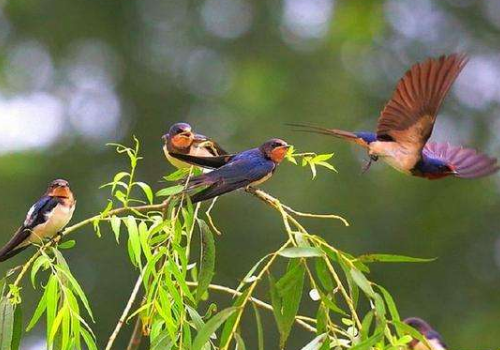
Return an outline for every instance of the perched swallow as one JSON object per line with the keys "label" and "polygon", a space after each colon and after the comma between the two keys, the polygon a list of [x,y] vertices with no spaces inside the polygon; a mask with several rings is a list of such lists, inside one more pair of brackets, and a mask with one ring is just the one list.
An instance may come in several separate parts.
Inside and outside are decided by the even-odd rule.
{"label": "perched swallow", "polygon": [[368,170],[371,162],[380,158],[396,169],[406,174],[429,179],[438,179],[449,176],[453,176],[461,178],[475,178],[490,175],[500,169],[495,158],[491,158],[472,149],[451,146],[446,143],[427,142],[431,135],[438,111],[449,90],[468,60],[464,55],[453,54],[435,59],[429,59],[422,63],[415,64],[404,76],[399,82],[391,99],[385,106],[378,121],[376,133],[368,132],[351,132],[334,129],[330,129],[303,124],[289,124],[301,130],[338,137],[355,143],[367,149],[371,159],[364,170]]}
{"label": "perched swallow", "polygon": [[427,339],[429,343],[432,347],[431,349],[423,343],[416,339],[413,339],[409,344],[409,348],[412,350],[446,350],[447,348],[442,339],[439,333],[434,330],[430,325],[423,320],[419,318],[408,318],[404,320],[404,322],[419,332]]}
{"label": "perched swallow", "polygon": [[45,193],[30,209],[23,224],[17,231],[11,239],[0,251],[0,261],[4,261],[14,256],[26,248],[32,243],[41,243],[43,238],[52,238],[66,226],[72,217],[75,207],[76,201],[70,189],[69,184],[66,180],[59,179],[51,182]]}
{"label": "perched swallow", "polygon": [[259,147],[245,151],[235,155],[227,155],[216,157],[198,157],[182,154],[175,154],[172,156],[179,159],[202,167],[216,169],[214,171],[191,178],[188,182],[187,187],[187,191],[191,190],[204,186],[208,187],[191,196],[191,201],[194,203],[210,199],[235,190],[249,186],[258,185],[269,179],[273,174],[278,166],[284,158],[290,146],[285,141],[278,139],[271,139]]}
{"label": "perched swallow", "polygon": [[162,137],[164,143],[163,150],[168,161],[177,168],[185,168],[193,165],[185,161],[180,161],[179,159],[172,157],[172,154],[184,154],[193,156],[206,157],[219,156],[227,154],[216,142],[203,135],[193,133],[190,125],[186,123],[176,123],[169,128],[169,132]]}

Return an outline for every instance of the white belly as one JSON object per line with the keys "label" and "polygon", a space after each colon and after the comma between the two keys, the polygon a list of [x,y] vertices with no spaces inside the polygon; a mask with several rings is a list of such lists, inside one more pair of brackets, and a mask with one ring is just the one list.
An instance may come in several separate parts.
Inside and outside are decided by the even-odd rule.
{"label": "white belly", "polygon": [[[164,146],[163,149],[165,155],[168,161],[175,167],[179,169],[189,168],[194,165],[192,165],[186,162],[180,160],[176,158],[172,157],[168,151],[166,146]],[[207,153],[204,149],[196,147],[197,148],[194,148],[190,155],[196,156],[212,156],[209,154],[207,155]],[[203,173],[207,173],[213,170],[204,168],[200,167],[197,167],[201,169],[202,169]]]}
{"label": "white belly", "polygon": [[410,170],[414,167],[419,158],[419,154],[415,154],[409,150],[394,142],[385,142],[375,141],[370,144],[369,153],[371,155],[375,155],[379,157],[388,164],[392,167],[401,172],[405,174],[411,174]]}
{"label": "white belly", "polygon": [[68,207],[58,204],[52,211],[51,213],[46,215],[47,219],[45,223],[37,226],[33,229],[32,234],[28,237],[27,242],[34,243],[41,243],[42,239],[47,238],[51,238],[59,232],[68,224],[72,217],[75,208],[74,204],[72,207]]}
{"label": "white belly", "polygon": [[419,342],[415,345],[414,350],[446,350],[440,343],[439,341],[435,339],[431,339],[430,341],[429,339],[429,343],[432,347],[432,349],[430,349],[425,345],[421,342]]}

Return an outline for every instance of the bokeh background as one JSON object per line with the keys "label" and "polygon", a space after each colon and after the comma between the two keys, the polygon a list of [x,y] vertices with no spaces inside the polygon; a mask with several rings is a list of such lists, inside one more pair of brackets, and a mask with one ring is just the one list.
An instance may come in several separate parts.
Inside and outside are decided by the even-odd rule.
{"label": "bokeh background", "polygon": [[[475,147],[500,157],[500,2],[496,0],[345,0],[215,0],[193,1],[171,0],[102,1],[94,0],[25,0],[0,2],[0,212],[1,241],[6,242],[50,180],[60,177],[69,179],[79,200],[74,223],[103,209],[108,192],[97,188],[126,165],[105,142],[130,142],[134,133],[141,141],[144,156],[138,176],[158,189],[161,176],[173,170],[163,159],[160,137],[174,121],[188,121],[200,132],[214,137],[227,149],[235,151],[253,147],[271,137],[282,137],[302,151],[333,152],[338,174],[322,171],[314,182],[308,171],[285,163],[264,188],[298,210],[340,213],[352,222],[348,229],[338,222],[308,221],[311,229],[344,250],[356,254],[375,252],[440,258],[431,264],[374,265],[372,278],[392,291],[403,316],[422,316],[441,332],[451,349],[492,349],[500,346],[500,175],[474,181],[448,179],[434,182],[404,176],[379,163],[363,176],[359,171],[366,157],[349,145],[327,137],[292,132],[284,123],[302,121],[351,130],[373,130],[379,113],[401,74],[415,62],[427,57],[458,51],[468,52],[470,60],[447,99],[437,121],[433,139]],[[221,197],[213,215],[224,235],[217,238],[218,255],[216,281],[234,287],[256,260],[279,245],[285,238],[278,215],[244,192]],[[109,231],[100,240],[89,227],[76,234],[77,246],[67,255],[72,269],[88,293],[98,321],[94,328],[102,345],[106,341],[128,297],[137,273],[129,265],[125,245],[117,246]],[[22,345],[24,350],[44,350],[42,328],[29,334]],[[31,315],[39,296],[27,283],[23,290],[25,315]],[[0,274],[23,262],[30,253],[24,253],[0,266]],[[311,337],[297,330],[288,348],[299,348]],[[130,325],[118,341],[117,350],[126,347]],[[271,332],[269,348],[277,347]]]}

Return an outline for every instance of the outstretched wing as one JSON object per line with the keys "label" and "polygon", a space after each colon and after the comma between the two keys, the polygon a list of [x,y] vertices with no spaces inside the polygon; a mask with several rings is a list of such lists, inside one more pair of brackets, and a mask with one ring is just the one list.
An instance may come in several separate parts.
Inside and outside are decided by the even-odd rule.
{"label": "outstretched wing", "polygon": [[452,146],[446,143],[430,142],[424,146],[423,153],[424,157],[436,158],[444,162],[456,172],[455,176],[462,178],[477,178],[493,174],[500,169],[496,158],[490,157],[484,154],[477,152],[473,149]]}
{"label": "outstretched wing", "polygon": [[437,59],[429,59],[422,63],[415,64],[404,76],[399,82],[393,95],[384,108],[378,121],[377,132],[377,139],[384,141],[394,141],[399,143],[412,154],[419,154],[432,133],[433,128],[439,108],[455,80],[467,62],[466,56],[458,54],[453,54],[448,56],[442,56]]}

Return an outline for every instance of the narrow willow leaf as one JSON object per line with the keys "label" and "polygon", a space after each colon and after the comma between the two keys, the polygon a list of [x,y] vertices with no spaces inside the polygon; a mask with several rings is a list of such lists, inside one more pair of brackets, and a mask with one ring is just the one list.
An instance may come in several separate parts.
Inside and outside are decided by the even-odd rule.
{"label": "narrow willow leaf", "polygon": [[196,290],[196,302],[198,303],[206,292],[211,282],[214,275],[215,265],[215,245],[213,235],[210,229],[206,223],[202,220],[197,220],[201,231],[201,246],[200,269],[198,275],[198,286]]}
{"label": "narrow willow leaf", "polygon": [[321,257],[323,256],[323,252],[319,248],[313,247],[291,247],[283,250],[279,252],[279,255],[289,258],[300,258],[317,257]]}
{"label": "narrow willow leaf", "polygon": [[405,323],[400,321],[393,321],[395,328],[400,331],[399,332],[410,335],[414,338],[426,344],[428,343],[428,340],[417,330]]}
{"label": "narrow willow leaf", "polygon": [[361,342],[350,348],[350,350],[368,350],[370,349],[382,339],[384,335],[381,331],[380,333],[377,333],[371,337]]}
{"label": "narrow willow leaf", "polygon": [[121,220],[120,218],[116,216],[112,216],[110,220],[111,227],[113,232],[115,236],[116,242],[119,244],[120,229],[121,225]]}
{"label": "narrow willow leaf", "polygon": [[172,173],[167,176],[163,177],[166,181],[172,182],[173,181],[177,181],[185,177],[189,174],[190,170],[189,168],[182,168]]}
{"label": "narrow willow leaf", "polygon": [[195,330],[200,330],[205,324],[201,316],[195,309],[188,305],[187,304],[186,308],[188,312],[193,323],[193,324]]}
{"label": "narrow willow leaf", "polygon": [[53,344],[55,339],[56,335],[60,328],[64,318],[69,317],[69,311],[68,306],[65,302],[62,307],[57,314],[53,322],[54,323],[48,324],[48,329],[50,329],[49,334],[48,340],[49,344]]}
{"label": "narrow willow leaf", "polygon": [[153,204],[154,197],[153,192],[150,186],[147,184],[143,182],[135,182],[134,185],[136,185],[140,187],[142,189],[146,196],[150,204]]}
{"label": "narrow willow leaf", "polygon": [[269,255],[267,255],[262,258],[250,269],[246,275],[242,280],[242,281],[238,286],[236,290],[237,291],[239,292],[249,280],[260,265],[268,258],[269,258]]}
{"label": "narrow willow leaf", "polygon": [[375,294],[375,293],[370,283],[366,277],[363,273],[356,269],[351,269],[350,272],[351,276],[353,280],[369,297],[374,298]]}
{"label": "narrow willow leaf", "polygon": [[327,336],[327,334],[323,333],[314,338],[313,340],[303,347],[302,346],[301,350],[319,350],[323,344]]}
{"label": "narrow willow leaf", "polygon": [[393,321],[400,321],[400,316],[398,311],[394,300],[389,292],[383,287],[379,285],[376,286],[380,289],[382,293],[389,310],[389,312]]}
{"label": "narrow willow leaf", "polygon": [[365,316],[362,322],[361,340],[365,340],[368,339],[370,332],[371,325],[373,320],[374,314],[373,310],[370,310]]}
{"label": "narrow willow leaf", "polygon": [[419,258],[399,255],[381,254],[370,254],[368,255],[363,255],[358,257],[357,259],[362,262],[367,263],[378,262],[401,263],[401,262],[414,263],[432,262],[437,258]]}
{"label": "narrow willow leaf", "polygon": [[18,350],[19,348],[22,336],[23,328],[22,312],[20,303],[15,307],[14,316],[14,321],[12,338],[11,345],[11,350]]}
{"label": "narrow willow leaf", "polygon": [[254,311],[256,323],[257,331],[257,338],[258,350],[264,350],[264,335],[262,323],[260,313],[257,306],[253,303],[252,304]]}
{"label": "narrow willow leaf", "polygon": [[47,319],[47,339],[50,335],[50,330],[53,324],[57,311],[57,307],[59,298],[58,289],[58,283],[56,278],[54,275],[50,275],[48,283],[46,289],[47,299],[46,297],[47,305],[47,309],[46,313]]}
{"label": "narrow willow leaf", "polygon": [[376,292],[374,297],[375,303],[375,309],[377,318],[383,322],[380,323],[385,323],[386,319],[385,314],[386,316],[386,310],[384,301],[381,295],[377,293]]}
{"label": "narrow willow leaf", "polygon": [[78,282],[74,277],[69,271],[61,270],[70,283],[72,289],[77,295],[83,304],[85,308],[89,315],[92,319],[94,322],[93,314],[91,310],[90,305],[86,296],[83,290]]}
{"label": "narrow willow leaf", "polygon": [[130,215],[127,218],[127,225],[129,236],[129,240],[134,256],[130,258],[135,260],[136,266],[140,266],[141,264],[141,245],[140,241],[138,228],[137,223],[134,217]]}
{"label": "narrow willow leaf", "polygon": [[193,342],[191,350],[202,350],[203,346],[210,340],[211,335],[238,309],[234,307],[230,307],[223,310],[218,313],[209,320],[205,325],[197,334]]}
{"label": "narrow willow leaf", "polygon": [[26,329],[27,332],[31,330],[36,324],[41,316],[45,311],[47,306],[47,286],[42,297],[39,302],[37,307]]}
{"label": "narrow willow leaf", "polygon": [[151,346],[150,350],[171,350],[174,344],[167,333],[163,333],[165,334],[161,334],[157,337],[154,340],[151,344]]}
{"label": "narrow willow leaf", "polygon": [[138,227],[141,247],[141,249],[145,257],[146,261],[150,261],[153,257],[150,246],[149,241],[149,232],[147,224],[143,221],[141,221]]}
{"label": "narrow willow leaf", "polygon": [[[237,314],[235,314],[230,317],[227,320],[224,325],[221,336],[220,343],[221,344],[219,344],[221,348],[227,345],[227,343],[229,340],[233,330],[234,325],[236,322]],[[243,303],[246,299],[247,298],[250,291],[250,290],[247,289],[237,298],[233,304],[233,307],[237,309],[237,308],[241,307]]]}
{"label": "narrow willow leaf", "polygon": [[169,187],[161,190],[156,193],[156,196],[159,197],[166,197],[181,193],[182,192],[184,191],[184,186],[182,185],[174,185],[176,186]]}
{"label": "narrow willow leaf", "polygon": [[88,331],[82,328],[81,331],[81,335],[85,342],[89,350],[98,350],[97,346],[93,337]]}
{"label": "narrow willow leaf", "polygon": [[0,302],[0,350],[11,350],[12,340],[14,329],[14,307],[6,297],[3,297]]}
{"label": "narrow willow leaf", "polygon": [[235,333],[234,335],[236,342],[236,346],[235,350],[246,350],[246,346],[243,339],[239,333]]}
{"label": "narrow willow leaf", "polygon": [[31,282],[32,284],[34,289],[36,289],[36,285],[35,287],[36,281],[36,276],[41,267],[46,263],[47,263],[47,259],[46,255],[40,255],[35,261],[32,266],[31,273]]}
{"label": "narrow willow leaf", "polygon": [[66,241],[57,245],[57,248],[60,249],[69,249],[73,248],[76,244],[76,241],[74,240],[70,240]]}
{"label": "narrow willow leaf", "polygon": [[327,266],[324,260],[322,259],[315,259],[315,269],[318,276],[320,282],[323,287],[327,292],[331,292],[334,288],[334,284],[331,276]]}

